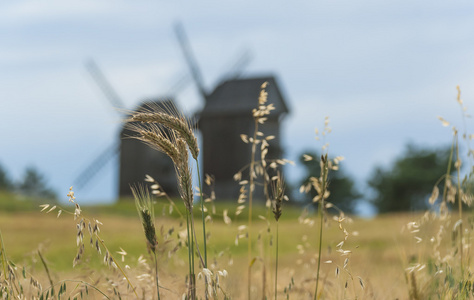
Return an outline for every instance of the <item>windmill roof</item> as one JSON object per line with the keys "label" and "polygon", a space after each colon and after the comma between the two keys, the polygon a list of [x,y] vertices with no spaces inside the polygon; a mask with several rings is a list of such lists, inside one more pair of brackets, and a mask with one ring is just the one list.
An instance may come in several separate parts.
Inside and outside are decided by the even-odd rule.
{"label": "windmill roof", "polygon": [[258,103],[258,99],[262,85],[266,80],[268,83],[266,90],[268,93],[268,102],[274,104],[275,110],[271,114],[280,115],[290,112],[288,108],[276,81],[275,77],[271,76],[265,77],[261,77],[226,80],[219,84],[211,94],[206,97],[206,103],[203,109],[200,113],[200,117],[210,116],[217,114],[249,114],[253,108],[257,107]]}

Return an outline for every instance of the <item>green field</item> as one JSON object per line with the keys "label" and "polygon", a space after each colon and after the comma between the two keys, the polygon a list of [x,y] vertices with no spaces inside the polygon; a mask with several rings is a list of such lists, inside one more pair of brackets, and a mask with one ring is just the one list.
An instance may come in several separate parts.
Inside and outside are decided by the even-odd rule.
{"label": "green field", "polygon": [[[351,222],[341,222],[349,235],[342,248],[351,252],[344,255],[336,251],[338,245],[345,237],[336,220],[327,219],[323,234],[322,262],[333,261],[322,265],[323,295],[325,299],[341,299],[350,298],[367,299],[408,299],[410,289],[405,278],[406,270],[412,262],[429,259],[433,251],[433,243],[429,241],[429,236],[435,236],[440,224],[433,221],[416,235],[424,239],[420,241],[404,227],[408,222],[419,220],[422,214],[382,215],[370,220],[354,218]],[[76,242],[76,222],[71,215],[64,213],[57,219],[57,209],[49,213],[41,212],[37,204],[23,200],[4,201],[9,195],[2,195],[2,210],[0,214],[0,227],[8,259],[16,263],[19,272],[24,265],[27,271],[47,287],[48,280],[37,251],[41,251],[52,274],[53,283],[66,279],[78,279],[93,283],[99,278],[118,277],[117,272],[101,263],[104,253],[100,254],[92,247],[87,247],[89,236],[85,234],[85,253],[74,269],[72,263],[77,251]],[[298,219],[302,211],[301,207],[285,206],[279,226],[279,259],[278,292],[280,298],[308,299],[314,290],[319,226],[315,215],[308,215],[307,221],[315,224],[304,224]],[[101,220],[100,237],[124,269],[128,265],[126,271],[134,285],[141,286],[140,275],[144,272],[143,265],[138,264],[138,259],[141,255],[150,262],[151,258],[147,252],[143,230],[132,201],[123,201],[115,205],[82,207],[84,218]],[[221,279],[222,288],[234,299],[245,299],[247,287],[247,242],[245,237],[235,243],[238,232],[238,226],[247,224],[247,217],[244,213],[236,218],[233,214],[238,204],[228,203],[217,205],[213,220],[206,225],[209,233],[208,254],[213,270],[227,270],[229,276]],[[170,216],[168,204],[160,201],[156,206],[156,225],[158,233],[160,251],[159,270],[164,299],[177,299],[186,291],[185,278],[187,271],[187,250],[184,246],[175,253],[169,253],[178,243],[178,233],[185,230],[184,223],[175,210]],[[252,286],[259,299],[264,288],[267,296],[273,297],[275,254],[275,221],[266,208],[260,207],[254,210],[254,218],[252,226],[253,252],[258,259],[252,268]],[[223,209],[228,209],[232,224],[224,224],[222,216]],[[292,290],[285,294],[285,288],[293,280]],[[121,248],[128,253],[121,263]],[[198,239],[202,239],[202,230],[197,226]],[[446,240],[442,247],[451,247],[451,241]],[[341,270],[339,277],[335,275],[337,266]],[[198,289],[202,289],[203,282],[198,280]],[[196,218],[200,218],[200,211],[196,209]],[[196,259],[196,273],[200,270]],[[257,216],[267,217],[268,222]],[[349,259],[344,270],[345,258]]]}

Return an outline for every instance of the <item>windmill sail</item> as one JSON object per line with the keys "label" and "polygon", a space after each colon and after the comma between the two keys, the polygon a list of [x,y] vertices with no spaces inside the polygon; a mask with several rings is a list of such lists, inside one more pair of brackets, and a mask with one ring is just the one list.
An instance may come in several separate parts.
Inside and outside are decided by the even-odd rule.
{"label": "windmill sail", "polygon": [[73,182],[73,184],[77,189],[81,189],[85,187],[90,181],[93,178],[111,161],[118,155],[120,148],[118,143],[114,143],[107,148],[88,165],[76,178]]}
{"label": "windmill sail", "polygon": [[125,106],[123,102],[111,85],[105,77],[97,65],[93,60],[89,60],[85,65],[85,66],[89,73],[103,93],[112,106],[116,109],[125,109]]}
{"label": "windmill sail", "polygon": [[[84,188],[90,181],[96,175],[111,161],[117,156],[120,150],[120,144],[114,141],[114,144],[108,147],[87,166],[76,178],[73,182],[78,189]],[[103,74],[98,66],[93,60],[90,60],[84,64],[85,66],[91,76],[106,98],[118,114],[120,110],[124,111],[125,107],[123,102]]]}
{"label": "windmill sail", "polygon": [[201,73],[197,63],[193,55],[191,47],[183,27],[184,26],[180,23],[175,24],[175,32],[184,56],[187,63],[190,69],[192,76],[203,99],[206,100],[207,96],[206,90],[205,90],[203,82]]}

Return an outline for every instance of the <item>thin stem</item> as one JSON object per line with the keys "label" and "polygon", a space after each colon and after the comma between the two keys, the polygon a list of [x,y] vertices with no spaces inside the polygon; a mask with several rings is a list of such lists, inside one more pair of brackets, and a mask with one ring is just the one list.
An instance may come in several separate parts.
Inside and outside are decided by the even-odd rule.
{"label": "thin stem", "polygon": [[279,229],[279,224],[277,220],[276,229],[276,254],[275,271],[275,293],[274,291],[275,296],[275,300],[277,300],[277,286],[278,268],[278,247]]}
{"label": "thin stem", "polygon": [[321,256],[322,248],[322,237],[323,229],[322,231],[323,223],[323,212],[322,214],[323,204],[324,200],[322,198],[320,201],[318,210],[319,210],[320,225],[319,240],[318,259],[317,275],[316,280],[316,286],[314,298],[316,300],[317,298],[318,287],[319,283],[320,267]]}
{"label": "thin stem", "polygon": [[43,265],[47,274],[47,276],[51,285],[52,286],[53,286],[53,282],[49,271],[49,268],[48,268],[46,263],[40,251],[41,250],[38,250],[38,254]]}
{"label": "thin stem", "polygon": [[160,300],[159,284],[158,273],[158,265],[157,256],[155,251],[153,251],[154,255],[155,263],[155,274],[156,284],[157,294],[158,300]]}
{"label": "thin stem", "polygon": [[188,248],[188,261],[189,273],[190,277],[192,273],[191,262],[191,246],[190,241],[189,224],[189,215],[187,209],[186,211],[186,220],[187,230]]}
{"label": "thin stem", "polygon": [[322,179],[321,198],[319,202],[318,215],[319,213],[320,223],[319,241],[318,260],[317,274],[316,281],[316,287],[315,289],[314,300],[318,299],[317,298],[318,288],[319,284],[320,268],[321,261],[322,245],[323,223],[323,219],[324,199],[326,191],[326,187],[327,171],[328,171],[327,164],[327,153],[324,161],[322,173]]}
{"label": "thin stem", "polygon": [[194,236],[194,242],[196,246],[196,249],[202,265],[206,268],[204,260],[201,254],[199,246],[197,241],[197,237],[195,229],[194,218],[193,214],[191,214],[191,227],[193,232],[192,233]]}
{"label": "thin stem", "polygon": [[200,169],[198,160],[196,158],[197,172],[199,185],[200,195],[201,207],[202,217],[203,231],[203,235],[204,259],[204,267],[207,268],[207,240],[205,223],[204,210],[204,203],[202,187],[200,172]]}
{"label": "thin stem", "polygon": [[[200,169],[198,160],[196,157],[195,162],[196,160],[197,174],[198,178],[200,195],[201,209],[202,218],[203,236],[204,257],[204,261],[203,262],[204,268],[207,268],[207,239],[205,223],[204,210],[204,203],[202,185],[200,173]],[[207,281],[207,277],[205,275],[205,298],[208,299],[208,294],[209,294]],[[196,240],[196,244],[201,260],[202,261],[202,257],[197,244],[197,239],[195,236]],[[193,235],[196,235],[195,231]]]}
{"label": "thin stem", "polygon": [[190,228],[190,219],[189,212],[186,208],[186,213],[187,219],[186,217],[187,224],[187,228],[188,248],[188,255],[189,275],[189,289],[188,293],[192,300],[194,300],[194,279],[193,281],[194,273],[194,264],[193,249],[192,234]]}

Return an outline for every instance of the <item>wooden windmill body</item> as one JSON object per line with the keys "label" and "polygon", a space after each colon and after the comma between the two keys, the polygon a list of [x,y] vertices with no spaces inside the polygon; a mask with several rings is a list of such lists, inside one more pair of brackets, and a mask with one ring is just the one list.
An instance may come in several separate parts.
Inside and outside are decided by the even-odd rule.
{"label": "wooden windmill body", "polygon": [[[268,82],[267,90],[269,101],[274,104],[275,109],[264,124],[258,129],[266,135],[272,135],[276,138],[269,141],[269,145],[267,159],[274,159],[281,158],[283,153],[281,142],[281,134],[280,129],[282,120],[289,110],[276,81],[273,76],[260,77],[226,80],[219,84],[211,94],[207,96],[205,105],[198,115],[199,126],[202,136],[203,173],[215,176],[215,191],[217,199],[237,199],[240,187],[233,179],[234,175],[250,163],[251,157],[251,146],[240,139],[241,134],[252,136],[255,129],[254,121],[252,115],[252,110],[258,106],[258,98],[262,83]],[[257,197],[263,198],[263,193],[256,192]]]}
{"label": "wooden windmill body", "polygon": [[[234,174],[250,163],[251,148],[241,140],[240,135],[245,134],[251,136],[254,131],[254,123],[251,110],[257,107],[260,88],[263,82],[269,82],[267,89],[269,102],[274,104],[275,108],[265,123],[258,129],[268,135],[276,136],[269,143],[267,159],[281,158],[283,154],[281,143],[281,122],[289,110],[277,81],[274,76],[266,76],[247,78],[242,78],[241,73],[243,68],[249,61],[249,53],[245,52],[231,70],[225,74],[210,94],[203,85],[200,71],[192,55],[191,49],[182,27],[176,26],[176,33],[193,78],[203,101],[203,108],[195,114],[198,127],[201,133],[202,140],[201,145],[202,174],[208,174],[215,177],[215,190],[218,200],[236,200],[239,194],[239,186],[233,179]],[[171,196],[179,195],[172,162],[167,156],[153,149],[139,141],[128,137],[132,134],[124,127],[120,132],[120,139],[101,154],[76,178],[75,182],[79,187],[83,186],[102,169],[105,164],[119,154],[119,161],[120,169],[118,179],[118,187],[119,197],[131,197],[130,185],[142,182],[147,174],[153,177],[162,187],[165,192]],[[95,64],[90,64],[88,68],[97,83],[105,95],[114,107],[125,111],[123,103],[119,98]],[[156,107],[174,105],[173,100],[166,98],[143,101],[136,109],[143,108],[151,104]],[[257,192],[255,197],[263,199],[263,193]],[[182,88],[182,83],[180,87],[175,87],[174,92]],[[122,114],[122,118],[127,116]]]}

